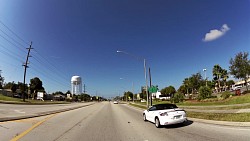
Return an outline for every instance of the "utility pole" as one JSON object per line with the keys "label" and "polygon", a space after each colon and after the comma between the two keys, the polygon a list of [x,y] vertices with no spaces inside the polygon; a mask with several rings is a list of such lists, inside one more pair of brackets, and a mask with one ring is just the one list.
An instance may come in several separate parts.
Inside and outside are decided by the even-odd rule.
{"label": "utility pole", "polygon": [[206,73],[206,69],[203,69],[203,70],[205,74],[205,78],[206,88],[207,86],[207,80]]}
{"label": "utility pole", "polygon": [[132,87],[133,99],[133,103],[134,101],[134,82],[132,82]]}
{"label": "utility pole", "polygon": [[3,84],[4,78],[1,76],[2,70],[0,70],[0,86],[3,87]]}
{"label": "utility pole", "polygon": [[26,72],[27,67],[28,69],[28,58],[33,56],[30,56],[30,50],[34,48],[30,47],[32,46],[32,41],[29,48],[25,48],[28,49],[28,54],[27,55],[25,64],[23,65],[24,67],[24,81],[23,82],[24,90],[22,94],[23,100],[25,103],[25,91],[26,93],[25,86]]}
{"label": "utility pole", "polygon": [[85,95],[86,91],[86,85],[84,83],[83,89],[84,87],[84,91],[83,91]]}

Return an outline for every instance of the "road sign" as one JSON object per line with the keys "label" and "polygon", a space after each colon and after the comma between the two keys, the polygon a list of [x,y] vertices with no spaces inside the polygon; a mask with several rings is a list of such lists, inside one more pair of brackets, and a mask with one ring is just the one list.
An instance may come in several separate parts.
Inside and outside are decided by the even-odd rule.
{"label": "road sign", "polygon": [[149,88],[149,92],[152,93],[156,93],[158,90],[158,86],[152,86]]}

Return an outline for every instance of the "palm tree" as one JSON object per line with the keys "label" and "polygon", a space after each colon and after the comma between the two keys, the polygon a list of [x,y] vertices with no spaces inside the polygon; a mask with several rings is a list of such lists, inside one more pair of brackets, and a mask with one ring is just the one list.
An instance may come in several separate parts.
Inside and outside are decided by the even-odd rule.
{"label": "palm tree", "polygon": [[213,74],[215,82],[216,81],[218,81],[219,91],[221,86],[220,85],[220,80],[222,75],[222,71],[223,69],[219,66],[221,65],[216,64],[218,65],[214,65],[213,70]]}
{"label": "palm tree", "polygon": [[183,81],[183,84],[187,91],[187,94],[189,94],[190,83],[189,78],[185,78]]}
{"label": "palm tree", "polygon": [[226,83],[228,78],[229,78],[227,70],[223,69],[222,68],[221,77],[223,80],[224,84],[224,88],[226,91],[226,86],[227,88]]}

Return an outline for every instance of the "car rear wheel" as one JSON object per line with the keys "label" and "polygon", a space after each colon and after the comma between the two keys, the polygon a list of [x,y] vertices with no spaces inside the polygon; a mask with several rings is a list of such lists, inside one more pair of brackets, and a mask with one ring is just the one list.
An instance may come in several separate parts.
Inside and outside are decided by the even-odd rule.
{"label": "car rear wheel", "polygon": [[159,119],[156,117],[155,120],[155,126],[158,128],[161,126],[160,123]]}
{"label": "car rear wheel", "polygon": [[146,121],[147,121],[146,116],[147,115],[143,114],[143,120]]}

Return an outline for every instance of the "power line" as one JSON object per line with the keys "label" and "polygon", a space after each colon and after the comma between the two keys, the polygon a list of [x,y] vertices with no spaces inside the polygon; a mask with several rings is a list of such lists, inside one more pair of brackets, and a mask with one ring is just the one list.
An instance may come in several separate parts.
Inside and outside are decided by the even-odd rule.
{"label": "power line", "polygon": [[25,53],[26,53],[26,52],[13,43],[9,40],[0,34],[0,36],[4,39],[9,43],[16,47],[21,51]]}
{"label": "power line", "polygon": [[5,32],[1,29],[0,30],[0,31],[6,35],[8,37],[13,40],[13,41],[21,46],[23,46],[24,48],[26,47],[19,42],[13,38],[11,37]]}
{"label": "power line", "polygon": [[[54,65],[41,55],[37,52],[37,54],[43,59],[40,59],[44,61],[39,61],[41,60],[35,57],[33,57],[36,61],[40,63],[42,65],[47,64],[49,65],[45,65],[48,69],[49,70],[54,73],[58,75],[59,77],[64,79],[64,80],[68,81],[68,77],[67,79],[63,73],[62,75],[62,73],[59,69],[54,66],[56,65]],[[55,73],[56,72],[58,73]]]}
{"label": "power line", "polygon": [[[22,56],[20,56],[19,54],[16,54],[16,53],[12,52],[12,50],[9,49],[9,48],[6,48],[4,45],[0,44],[0,46],[2,46],[3,48],[6,49],[7,51],[4,50],[1,50],[10,56],[11,56],[19,61],[20,61],[20,59],[22,58]],[[20,59],[16,57],[17,56],[20,57]],[[8,52],[7,52],[8,51]],[[14,54],[14,55],[13,54]]]}
{"label": "power line", "polygon": [[[49,61],[42,55],[41,56],[37,51],[38,57],[33,57],[37,62],[49,68],[46,69],[52,72],[58,75],[54,75],[54,76],[58,76],[60,78],[62,78],[68,81],[68,77],[67,79],[64,74]],[[16,47],[20,50],[26,54],[26,52],[19,47],[17,45],[21,46],[25,48],[25,46],[23,45],[18,41],[12,37],[7,33],[4,30],[0,29],[0,31],[5,35],[1,35],[0,33],[0,36],[10,44]],[[22,58],[18,53],[16,56],[16,54],[7,48],[6,48],[3,46],[7,51],[0,51],[0,52],[4,54],[5,53],[19,61],[21,61],[15,56]],[[23,42],[23,43],[28,45],[29,44],[25,41],[12,30],[5,24],[0,20],[0,23],[16,37]],[[54,81],[50,78],[48,79],[52,81],[53,82],[58,82],[56,83],[63,85],[61,86],[65,86],[64,84],[60,83],[61,82],[57,80],[59,79],[55,79]],[[28,67],[26,63],[24,66],[26,70],[27,66]],[[28,57],[30,57],[29,55],[28,56],[27,56],[26,60],[28,61]],[[36,70],[35,68],[32,69]],[[30,52],[30,49],[28,53]],[[61,75],[59,76],[58,74],[59,74]],[[54,72],[59,72],[57,73]],[[48,75],[43,75],[46,76]],[[15,55],[12,55],[13,54]],[[40,56],[40,59],[39,57]],[[46,65],[47,64],[49,65]]]}
{"label": "power line", "polygon": [[29,45],[29,43],[25,41],[12,30],[5,24],[0,20],[0,23],[5,27],[13,34],[27,45]]}

